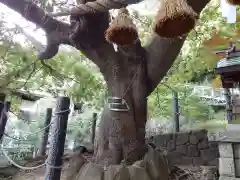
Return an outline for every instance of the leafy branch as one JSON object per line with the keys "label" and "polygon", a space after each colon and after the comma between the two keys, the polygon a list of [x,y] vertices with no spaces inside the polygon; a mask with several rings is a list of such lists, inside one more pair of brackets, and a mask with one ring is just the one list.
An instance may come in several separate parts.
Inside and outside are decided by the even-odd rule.
{"label": "leafy branch", "polygon": [[3,78],[3,79],[7,79],[7,82],[3,83],[0,87],[0,89],[7,87],[8,85],[15,81],[15,78],[19,78],[21,76],[21,72],[22,73],[25,71],[31,66],[37,62],[37,60],[34,60],[36,61],[29,63],[31,64],[28,64],[21,69],[20,68],[17,72],[13,71],[14,72],[10,73]]}
{"label": "leafy branch", "polygon": [[[49,69],[50,74],[52,74],[53,76],[54,73],[59,76],[73,81],[74,82],[80,85],[81,85],[83,84],[79,81],[73,78],[63,74],[59,72],[51,66],[45,63],[45,61],[41,61],[41,64],[48,69]],[[101,84],[98,84],[99,87]]]}
{"label": "leafy branch", "polygon": [[40,71],[43,67],[42,65],[41,67],[36,69],[36,64],[34,64],[34,66],[32,70],[25,81],[23,85],[21,85],[20,89],[26,86],[26,85],[31,78],[32,77],[33,77],[34,72],[35,74]]}

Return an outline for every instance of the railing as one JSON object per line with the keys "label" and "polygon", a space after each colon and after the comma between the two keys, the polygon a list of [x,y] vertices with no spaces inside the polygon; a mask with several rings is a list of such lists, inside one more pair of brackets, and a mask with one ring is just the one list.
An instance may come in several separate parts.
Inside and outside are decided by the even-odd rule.
{"label": "railing", "polygon": [[[203,100],[207,101],[209,103],[207,104],[213,105],[224,106],[226,105],[226,101],[224,93],[224,88],[213,88],[209,86],[203,86],[187,85],[187,87],[192,88],[194,94],[198,96]],[[232,94],[238,94],[240,93],[239,89],[232,89]]]}

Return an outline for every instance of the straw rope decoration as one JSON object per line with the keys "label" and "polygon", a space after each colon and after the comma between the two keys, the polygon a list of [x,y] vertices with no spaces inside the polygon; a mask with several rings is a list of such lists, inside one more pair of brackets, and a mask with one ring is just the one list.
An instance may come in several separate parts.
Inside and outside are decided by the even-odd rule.
{"label": "straw rope decoration", "polygon": [[97,1],[89,2],[88,2],[84,4],[80,4],[75,7],[72,8],[70,12],[71,12],[71,14],[79,15],[88,14],[96,13],[107,12],[111,9],[118,9],[123,8],[130,4],[134,4],[139,2],[134,0],[133,1],[125,0],[95,0]]}
{"label": "straw rope decoration", "polygon": [[227,0],[228,3],[234,5],[240,5],[240,0]]}
{"label": "straw rope decoration", "polygon": [[[158,35],[167,38],[174,38],[182,36],[190,32],[194,28],[196,20],[198,19],[198,15],[188,4],[185,0],[160,0],[160,7],[156,17],[156,22],[154,30]],[[136,28],[133,23],[130,17],[126,14],[129,14],[125,11],[120,11],[119,16],[112,23],[111,27],[107,30],[106,35],[107,41],[115,43],[119,45],[124,45],[131,44],[135,41],[133,39],[137,38],[137,33]],[[77,6],[72,8],[69,12],[73,15],[80,15],[107,12],[111,9],[119,9],[124,8],[128,5],[137,3],[142,0],[97,0],[92,2],[88,2],[84,4],[80,4]],[[227,0],[230,1],[239,2],[240,0]],[[118,39],[111,39],[113,35],[116,38],[120,38]],[[111,33],[116,33],[117,31],[118,36]]]}
{"label": "straw rope decoration", "polygon": [[156,17],[156,23],[154,29],[154,30],[159,36],[167,38],[174,38],[182,36],[188,33],[194,28],[196,20],[198,19],[198,14],[187,4],[186,0],[161,0],[160,7]]}
{"label": "straw rope decoration", "polygon": [[110,43],[114,43],[120,46],[128,46],[134,44],[138,38],[138,34],[136,25],[133,22],[133,21],[129,15],[129,13],[127,9],[125,8],[120,8],[117,17],[113,20],[109,27],[106,31],[105,36],[106,40]]}

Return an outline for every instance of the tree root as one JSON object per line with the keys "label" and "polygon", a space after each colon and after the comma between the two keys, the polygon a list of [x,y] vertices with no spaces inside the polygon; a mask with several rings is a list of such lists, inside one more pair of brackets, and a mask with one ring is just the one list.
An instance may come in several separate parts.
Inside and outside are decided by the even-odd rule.
{"label": "tree root", "polygon": [[[84,156],[79,153],[80,152],[76,152],[71,154],[65,155],[63,159],[64,163],[64,168],[62,169],[62,173],[61,180],[73,180],[73,179],[77,180],[82,179],[86,179],[84,175],[80,170],[84,171],[83,170],[84,165],[91,161],[91,156],[90,154],[84,154]],[[159,177],[161,177],[161,180],[180,180],[195,179],[193,174],[181,168],[174,165],[173,166],[169,164],[159,164],[160,161],[155,161],[154,159],[153,163],[156,168],[154,169],[159,169],[155,172],[158,174],[154,177],[149,175],[150,180],[154,180]],[[45,169],[46,168],[42,168],[31,172],[21,171],[12,177],[12,180],[30,180],[31,178],[40,179],[44,179]],[[152,161],[152,157],[157,157],[161,158],[164,156],[159,156],[155,154],[150,154],[155,156],[149,156],[149,151],[146,155],[144,160],[140,160],[129,166],[126,166],[130,168],[130,173],[137,172],[131,170],[135,168],[139,168],[146,171],[147,175],[149,172],[146,167],[147,165],[147,161]],[[38,160],[35,164],[40,162],[42,158],[38,158]],[[156,152],[162,155],[160,151],[158,150],[153,151]],[[102,167],[102,173],[104,168],[104,166],[100,165],[98,166]],[[116,165],[112,167],[116,167],[120,167],[122,165]],[[29,164],[34,164],[34,161]],[[41,161],[44,162],[44,159]],[[169,174],[166,176],[164,175]],[[146,159],[149,158],[151,159]]]}

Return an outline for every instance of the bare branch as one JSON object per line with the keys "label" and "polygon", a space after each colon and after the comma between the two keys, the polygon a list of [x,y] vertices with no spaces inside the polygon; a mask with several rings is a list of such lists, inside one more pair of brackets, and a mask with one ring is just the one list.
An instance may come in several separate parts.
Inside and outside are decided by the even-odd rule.
{"label": "bare branch", "polygon": [[[149,94],[153,91],[171,67],[179,53],[181,49],[186,38],[187,37],[172,40],[168,39],[162,38],[154,34],[150,42],[146,48],[146,50],[148,53],[148,71],[149,91],[148,89]],[[188,4],[199,14],[206,5],[208,4],[209,0],[188,0]]]}
{"label": "bare branch", "polygon": [[34,68],[32,70],[29,74],[27,78],[24,83],[25,84],[23,84],[19,87],[15,89],[20,89],[25,87],[31,78],[38,72],[42,69],[42,67],[38,68],[39,69],[36,69],[36,65],[34,63]]}
{"label": "bare branch", "polygon": [[[65,79],[68,79],[76,83],[77,84],[82,85],[82,83],[76,79],[68,76],[68,75],[63,74],[59,72],[55,69],[43,61],[41,61],[42,67],[46,67],[49,71],[52,76],[54,76],[54,74],[61,77]],[[102,84],[101,83],[97,83],[95,87],[100,88],[101,88]],[[89,90],[91,90],[90,88]]]}
{"label": "bare branch", "polygon": [[52,67],[43,61],[41,61],[42,66],[48,69],[50,74],[54,76],[54,74],[61,77],[69,79],[75,82],[76,83],[81,84],[81,83],[73,78],[70,77],[66,75],[62,74]]}
{"label": "bare branch", "polygon": [[22,87],[26,87],[25,86],[31,78],[34,73],[35,73],[36,69],[36,62],[34,62],[32,70],[29,74],[24,83],[22,86]]}
{"label": "bare branch", "polygon": [[41,61],[42,67],[46,67],[49,71],[52,76],[54,73],[59,76],[73,81],[78,84],[82,84],[83,83],[79,83],[81,82],[77,80],[61,73],[59,72],[55,69],[43,61]]}

